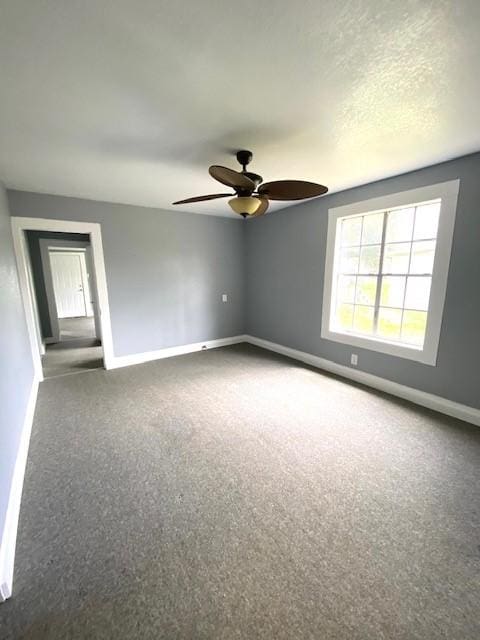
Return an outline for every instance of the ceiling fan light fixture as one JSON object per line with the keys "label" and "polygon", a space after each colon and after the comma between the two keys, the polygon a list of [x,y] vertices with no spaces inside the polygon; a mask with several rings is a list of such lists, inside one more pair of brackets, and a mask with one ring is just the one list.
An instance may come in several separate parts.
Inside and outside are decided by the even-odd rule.
{"label": "ceiling fan light fixture", "polygon": [[[244,218],[262,216],[268,211],[270,200],[290,201],[303,200],[320,196],[328,192],[328,188],[320,184],[302,180],[278,180],[265,183],[260,175],[245,170],[252,159],[252,153],[247,150],[239,150],[236,155],[238,161],[242,167],[241,172],[219,165],[210,165],[209,170],[210,176],[220,183],[232,188],[238,196],[229,200],[229,205],[233,211]],[[233,193],[216,193],[207,195],[191,197],[173,202],[173,205],[189,204],[233,196]]]}
{"label": "ceiling fan light fixture", "polygon": [[234,212],[245,217],[246,216],[255,214],[259,208],[261,204],[261,200],[259,198],[251,196],[238,196],[228,201],[228,203]]}

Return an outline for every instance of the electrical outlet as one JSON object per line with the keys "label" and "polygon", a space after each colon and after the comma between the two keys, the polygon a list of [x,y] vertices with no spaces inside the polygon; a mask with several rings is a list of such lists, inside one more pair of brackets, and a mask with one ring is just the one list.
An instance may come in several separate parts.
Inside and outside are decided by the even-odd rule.
{"label": "electrical outlet", "polygon": [[227,302],[228,300],[228,295],[224,293],[223,295],[222,293],[222,302]]}
{"label": "electrical outlet", "polygon": [[359,365],[358,364],[358,356],[359,355],[351,353],[351,364],[355,366]]}

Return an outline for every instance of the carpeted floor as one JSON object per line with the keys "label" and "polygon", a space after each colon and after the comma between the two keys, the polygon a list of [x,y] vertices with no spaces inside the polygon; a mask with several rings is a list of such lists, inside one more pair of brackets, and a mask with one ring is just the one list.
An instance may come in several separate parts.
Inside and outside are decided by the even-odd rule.
{"label": "carpeted floor", "polygon": [[47,380],[41,384],[31,443],[20,522],[13,598],[0,606],[1,639],[157,639],[472,640],[480,637],[480,429],[321,373],[252,346],[239,345],[107,372],[103,370]]}
{"label": "carpeted floor", "polygon": [[103,368],[103,350],[98,340],[89,338],[87,339],[77,339],[69,341],[64,341],[46,346],[46,352],[42,357],[42,365],[44,377],[48,378],[83,372],[99,368]]}
{"label": "carpeted floor", "polygon": [[78,318],[64,318],[59,320],[61,342],[46,346],[46,352],[42,357],[42,365],[44,377],[48,378],[84,372],[103,367],[103,352],[100,341],[95,338],[94,318],[86,317]]}

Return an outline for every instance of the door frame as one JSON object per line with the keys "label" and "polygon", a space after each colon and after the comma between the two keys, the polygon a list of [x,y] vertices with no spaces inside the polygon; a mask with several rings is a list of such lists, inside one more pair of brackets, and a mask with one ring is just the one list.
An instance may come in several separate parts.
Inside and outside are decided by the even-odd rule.
{"label": "door frame", "polygon": [[113,343],[105,266],[101,230],[101,225],[98,223],[40,218],[12,217],[11,220],[14,248],[17,264],[20,288],[25,311],[28,331],[35,372],[39,379],[43,381],[43,373],[41,360],[42,344],[37,332],[37,324],[36,305],[29,284],[29,276],[30,262],[25,240],[25,232],[29,230],[88,234],[90,238],[92,264],[98,300],[98,312],[101,330],[104,366],[106,370],[113,368],[114,358]]}
{"label": "door frame", "polygon": [[39,241],[40,252],[43,269],[46,295],[47,299],[52,337],[43,338],[46,344],[57,343],[60,341],[60,332],[58,318],[57,308],[54,291],[50,260],[50,251],[80,251],[84,253],[86,262],[87,274],[89,274],[88,285],[90,292],[91,305],[95,322],[96,339],[101,339],[101,329],[98,314],[98,299],[91,255],[91,248],[90,241],[68,240],[41,238]]}

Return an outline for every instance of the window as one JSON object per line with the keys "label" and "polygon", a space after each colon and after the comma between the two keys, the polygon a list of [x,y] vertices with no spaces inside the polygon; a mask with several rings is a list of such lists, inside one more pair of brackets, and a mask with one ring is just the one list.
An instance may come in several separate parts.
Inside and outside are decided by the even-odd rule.
{"label": "window", "polygon": [[458,180],[405,192],[330,210],[322,324],[322,337],[431,364],[436,362],[458,190]]}

